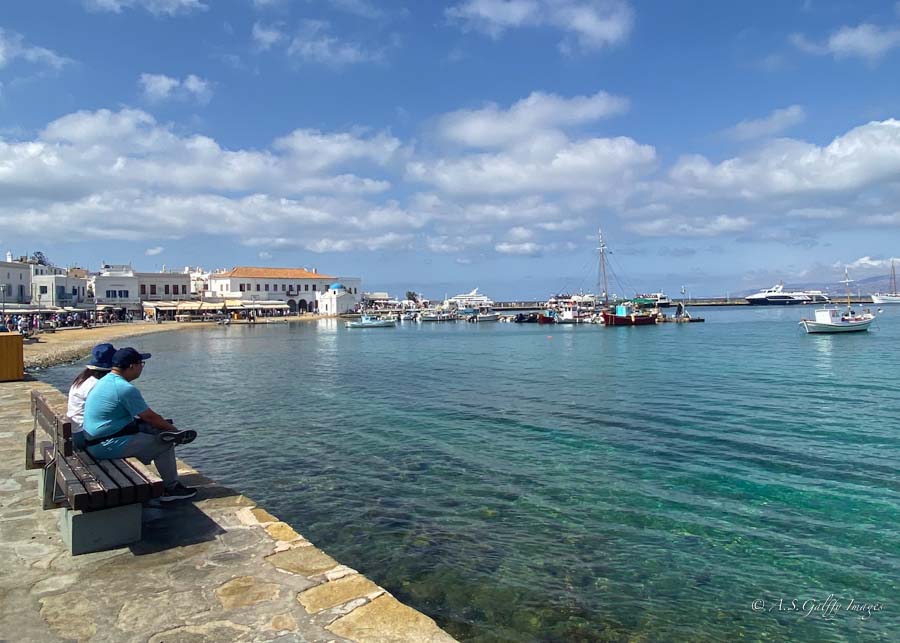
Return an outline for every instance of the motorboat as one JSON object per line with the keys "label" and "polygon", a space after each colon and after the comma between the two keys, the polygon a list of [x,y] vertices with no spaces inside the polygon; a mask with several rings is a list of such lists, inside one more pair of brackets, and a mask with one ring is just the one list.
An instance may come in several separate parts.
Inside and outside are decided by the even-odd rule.
{"label": "motorboat", "polygon": [[874,304],[900,304],[900,293],[897,288],[895,266],[892,258],[891,265],[891,270],[890,293],[877,293],[870,295]]}
{"label": "motorboat", "polygon": [[845,279],[841,282],[847,284],[847,304],[846,309],[835,307],[824,307],[815,311],[815,316],[814,320],[802,319],[799,323],[808,334],[838,333],[867,331],[876,316],[867,310],[860,312],[853,310],[851,306],[849,284],[853,281],[849,279],[847,268],[845,268]]}
{"label": "motorboat", "polygon": [[389,327],[393,327],[396,325],[396,321],[392,319],[384,319],[370,315],[362,314],[359,320],[346,322],[346,328],[368,328]]}
{"label": "motorboat", "polygon": [[826,304],[831,302],[830,296],[819,290],[795,291],[785,291],[782,282],[772,287],[761,291],[745,298],[748,303],[752,305],[795,305]]}
{"label": "motorboat", "polygon": [[418,321],[423,322],[435,322],[456,321],[457,316],[455,311],[433,309],[431,310],[424,310],[419,314]]}

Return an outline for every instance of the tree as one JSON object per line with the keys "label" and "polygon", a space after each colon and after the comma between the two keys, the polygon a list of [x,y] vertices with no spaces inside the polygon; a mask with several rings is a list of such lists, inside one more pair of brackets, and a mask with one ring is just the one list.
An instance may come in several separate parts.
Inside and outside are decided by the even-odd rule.
{"label": "tree", "polygon": [[31,257],[31,261],[39,265],[47,266],[51,265],[49,260],[42,251],[35,251]]}
{"label": "tree", "polygon": [[405,295],[406,299],[413,302],[418,303],[419,299],[419,295],[413,291],[407,291]]}

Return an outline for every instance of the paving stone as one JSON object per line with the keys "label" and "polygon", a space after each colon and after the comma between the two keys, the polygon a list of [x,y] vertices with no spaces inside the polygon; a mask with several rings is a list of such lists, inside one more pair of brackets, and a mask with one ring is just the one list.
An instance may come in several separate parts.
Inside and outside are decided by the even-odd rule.
{"label": "paving stone", "polygon": [[396,600],[392,595],[384,594],[367,604],[360,607],[329,625],[327,629],[335,634],[359,643],[394,643],[414,641],[418,643],[443,643],[455,640],[440,629],[433,620]]}
{"label": "paving stone", "polygon": [[265,527],[267,533],[273,538],[278,541],[292,541],[297,540],[301,537],[295,530],[285,523],[280,522]]}
{"label": "paving stone", "polygon": [[277,599],[280,592],[280,587],[273,583],[266,583],[257,578],[247,576],[234,579],[224,584],[215,591],[217,597],[225,609],[235,609]]}
{"label": "paving stone", "polygon": [[241,639],[252,630],[243,625],[224,620],[219,620],[196,625],[190,625],[167,630],[154,635],[149,638],[149,643],[170,643],[174,641],[181,643],[218,643],[222,641],[232,641]]}
{"label": "paving stone", "polygon": [[307,612],[313,614],[348,602],[354,599],[366,597],[383,591],[379,586],[363,576],[357,574],[322,584],[305,591],[300,594],[297,599]]}
{"label": "paving stone", "polygon": [[290,572],[306,576],[324,572],[336,566],[337,562],[329,556],[315,547],[301,547],[277,553],[267,557],[266,560],[277,568]]}

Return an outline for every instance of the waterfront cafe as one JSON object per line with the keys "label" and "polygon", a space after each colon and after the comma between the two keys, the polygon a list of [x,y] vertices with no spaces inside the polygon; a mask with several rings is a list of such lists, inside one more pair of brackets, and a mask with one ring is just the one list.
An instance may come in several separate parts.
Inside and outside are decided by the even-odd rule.
{"label": "waterfront cafe", "polygon": [[251,315],[262,317],[287,314],[289,307],[286,303],[274,300],[250,301],[235,299],[214,299],[199,301],[167,302],[143,302],[144,319],[184,322],[199,321],[221,318],[227,316],[237,320]]}

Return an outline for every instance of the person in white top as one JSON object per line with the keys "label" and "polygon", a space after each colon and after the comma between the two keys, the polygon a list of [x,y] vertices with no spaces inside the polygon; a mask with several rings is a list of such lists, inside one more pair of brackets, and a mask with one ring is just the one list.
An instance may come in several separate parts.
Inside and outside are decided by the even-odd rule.
{"label": "person in white top", "polygon": [[111,371],[112,365],[112,357],[116,350],[112,344],[104,343],[96,346],[91,350],[92,358],[81,373],[76,377],[71,386],[68,395],[67,415],[72,421],[73,442],[76,448],[84,448],[84,439],[83,430],[84,405],[89,393],[101,378]]}

